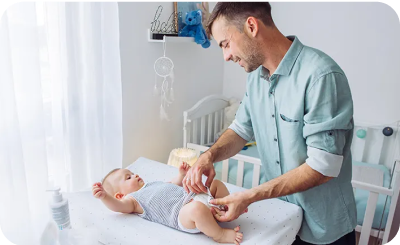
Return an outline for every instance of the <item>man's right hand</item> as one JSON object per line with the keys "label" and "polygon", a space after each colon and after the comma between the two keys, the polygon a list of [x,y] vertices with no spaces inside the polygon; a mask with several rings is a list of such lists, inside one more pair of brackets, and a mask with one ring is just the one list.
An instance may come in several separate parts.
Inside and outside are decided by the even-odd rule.
{"label": "man's right hand", "polygon": [[[205,186],[210,187],[211,184],[215,176],[215,172],[214,168],[213,163],[207,152],[201,154],[195,164],[191,167],[182,181],[182,184],[186,192],[188,193],[191,191],[197,194],[202,193],[202,192],[207,193],[207,190]],[[202,176],[203,174],[208,177],[204,187],[202,180]]]}

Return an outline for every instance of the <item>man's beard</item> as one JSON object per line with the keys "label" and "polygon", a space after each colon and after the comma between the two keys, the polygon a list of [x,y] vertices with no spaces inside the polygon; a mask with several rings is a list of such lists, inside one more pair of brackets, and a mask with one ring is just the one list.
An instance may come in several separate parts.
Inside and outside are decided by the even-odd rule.
{"label": "man's beard", "polygon": [[265,58],[263,54],[259,52],[259,50],[260,44],[256,43],[255,41],[251,41],[251,39],[246,36],[244,43],[244,52],[242,52],[248,56],[242,60],[246,63],[244,65],[243,63],[245,71],[249,73],[257,69],[263,62]]}

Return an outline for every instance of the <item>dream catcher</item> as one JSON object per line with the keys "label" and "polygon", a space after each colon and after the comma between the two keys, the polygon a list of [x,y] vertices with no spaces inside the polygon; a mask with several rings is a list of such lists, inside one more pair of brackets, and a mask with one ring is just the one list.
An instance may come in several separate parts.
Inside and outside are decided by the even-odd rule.
{"label": "dream catcher", "polygon": [[[173,84],[174,82],[174,75],[173,71],[174,65],[171,59],[166,56],[166,39],[163,44],[164,56],[159,58],[155,61],[154,68],[156,74],[155,78],[154,93],[156,95],[160,95],[161,99],[160,112],[160,119],[170,121],[166,111],[169,106],[174,100]],[[158,86],[158,77],[163,78],[162,82],[160,86]]]}

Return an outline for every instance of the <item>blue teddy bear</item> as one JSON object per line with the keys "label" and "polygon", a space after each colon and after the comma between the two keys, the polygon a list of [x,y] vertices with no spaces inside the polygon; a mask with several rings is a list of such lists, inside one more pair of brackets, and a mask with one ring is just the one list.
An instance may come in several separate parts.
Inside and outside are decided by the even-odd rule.
{"label": "blue teddy bear", "polygon": [[197,44],[201,44],[203,48],[207,48],[210,46],[210,42],[203,27],[202,22],[201,10],[197,10],[186,13],[186,19],[185,17],[186,26],[180,31],[178,35],[180,36],[187,37],[194,37],[195,41]]}

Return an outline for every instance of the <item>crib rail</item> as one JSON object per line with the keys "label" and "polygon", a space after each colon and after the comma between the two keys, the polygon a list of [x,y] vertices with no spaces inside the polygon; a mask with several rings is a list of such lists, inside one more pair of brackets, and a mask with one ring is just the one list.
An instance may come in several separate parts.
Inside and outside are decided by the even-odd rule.
{"label": "crib rail", "polygon": [[188,142],[203,145],[211,144],[216,141],[216,137],[217,133],[221,131],[223,127],[224,119],[224,109],[229,105],[229,101],[226,97],[219,95],[211,95],[204,98],[197,103],[190,109],[183,112],[184,120],[184,129],[183,127],[184,134],[183,143],[184,147]]}
{"label": "crib rail", "polygon": [[[399,133],[400,127],[400,122],[396,122],[388,124],[382,125],[374,125],[369,123],[361,122],[355,122],[354,133],[353,141],[351,147],[352,156],[353,160],[357,161],[362,162],[385,165],[386,167],[391,168],[393,161],[393,155],[396,150],[395,148],[398,143],[396,142],[398,138],[397,134]],[[381,130],[385,127],[392,127],[393,131],[393,135],[389,137],[383,135]],[[366,135],[362,138],[357,137],[357,130],[365,130]]]}
{"label": "crib rail", "polygon": [[[370,236],[378,237],[378,233],[380,233],[378,238],[382,238],[382,244],[388,243],[388,237],[390,232],[396,206],[399,195],[400,185],[399,187],[400,170],[399,166],[400,160],[396,160],[396,164],[394,165],[392,182],[390,188],[381,187],[353,180],[352,182],[353,188],[366,190],[369,191],[369,195],[362,227],[357,226],[356,230],[361,232],[359,244],[363,245],[368,243]],[[378,199],[378,197],[380,194],[392,197],[388,216],[385,228],[385,231],[380,232],[372,229],[372,225],[374,217]]]}

